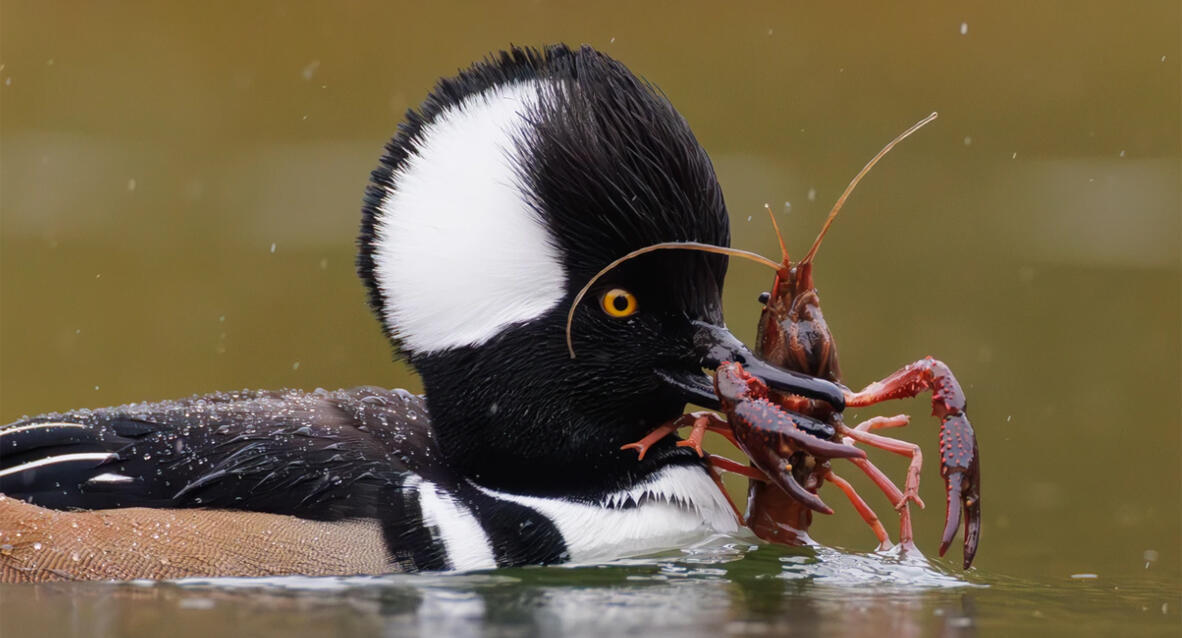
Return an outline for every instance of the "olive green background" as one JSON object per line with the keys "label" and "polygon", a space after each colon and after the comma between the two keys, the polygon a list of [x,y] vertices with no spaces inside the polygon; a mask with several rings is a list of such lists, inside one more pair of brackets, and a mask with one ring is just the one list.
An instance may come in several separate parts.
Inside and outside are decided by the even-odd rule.
{"label": "olive green background", "polygon": [[[932,110],[941,117],[888,155],[850,199],[817,259],[817,279],[848,383],[859,387],[929,353],[950,363],[964,386],[981,446],[984,520],[977,578],[994,586],[970,626],[939,625],[937,631],[1026,628],[1041,633],[1074,626],[1177,629],[1182,567],[1182,388],[1180,242],[1180,10],[1177,2],[900,3],[463,3],[50,3],[3,0],[0,20],[0,423],[39,413],[242,388],[378,385],[418,388],[417,379],[390,355],[351,267],[361,193],[386,139],[437,78],[507,44],[590,43],[659,85],[685,116],[714,161],[730,207],[735,245],[773,255],[778,251],[761,204],[770,201],[797,257],[806,250],[832,202],[855,172],[890,138]],[[885,408],[915,415],[904,436],[929,452],[917,528],[919,547],[934,553],[944,515],[935,424],[919,399]],[[727,286],[727,323],[750,341],[767,271],[734,262]],[[825,494],[838,515],[815,522],[814,537],[829,545],[864,551],[874,546],[869,531],[836,491]],[[1006,608],[1007,579],[1039,584],[1049,605],[1067,609],[1054,621]],[[1144,601],[1073,608],[1079,573],[1098,574],[1092,593],[1147,586]],[[735,623],[786,595],[778,590],[761,603],[734,599],[716,617]],[[232,596],[201,618],[232,618],[265,602]],[[828,607],[796,627],[816,628],[859,613],[853,606]],[[93,609],[76,597],[39,589],[38,604]],[[921,594],[913,606],[925,633],[935,612]],[[901,480],[905,462],[880,453],[873,458]],[[160,628],[147,621],[120,629],[128,635]],[[890,505],[867,488],[871,503],[886,517]],[[486,617],[474,630],[495,633],[499,625]],[[481,281],[455,281],[457,298]],[[845,593],[794,593],[839,601]],[[381,625],[382,610],[355,612]],[[176,596],[150,596],[167,611]],[[0,615],[39,609],[9,604]]]}

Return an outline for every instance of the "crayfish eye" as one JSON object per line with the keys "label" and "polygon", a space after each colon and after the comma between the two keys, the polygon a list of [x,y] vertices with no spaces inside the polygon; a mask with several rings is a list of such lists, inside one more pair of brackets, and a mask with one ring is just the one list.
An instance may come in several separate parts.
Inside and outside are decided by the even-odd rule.
{"label": "crayfish eye", "polygon": [[621,288],[614,288],[607,291],[601,298],[601,306],[605,313],[612,317],[619,318],[624,318],[633,315],[637,310],[637,300],[635,296],[628,291]]}
{"label": "crayfish eye", "polygon": [[759,303],[766,305],[770,299],[771,293],[766,291],[760,293],[758,297]]}

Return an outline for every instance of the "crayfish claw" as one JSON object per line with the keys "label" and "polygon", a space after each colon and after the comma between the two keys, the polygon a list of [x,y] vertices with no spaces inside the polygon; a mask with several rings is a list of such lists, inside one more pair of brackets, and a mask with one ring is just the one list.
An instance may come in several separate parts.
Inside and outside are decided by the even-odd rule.
{"label": "crayfish claw", "polygon": [[963,517],[965,522],[964,539],[964,569],[970,566],[977,550],[980,531],[980,499],[979,452],[974,430],[962,410],[956,410],[943,415],[940,435],[941,447],[941,474],[945,477],[947,504],[947,515],[939,553],[942,557],[951,542]]}
{"label": "crayfish claw", "polygon": [[868,458],[865,451],[851,445],[820,439],[803,434],[797,441],[801,448],[813,455],[828,458]]}
{"label": "crayfish claw", "polygon": [[816,420],[803,415],[777,411],[770,412],[774,418],[768,420],[767,428],[777,432],[793,442],[800,448],[812,455],[827,458],[866,458],[865,450],[840,442],[826,440],[806,433],[806,429],[810,428]]}
{"label": "crayfish claw", "polygon": [[939,556],[944,556],[956,533],[962,517],[962,473],[948,475],[945,480],[947,501],[945,525],[938,551]]}
{"label": "crayfish claw", "polygon": [[980,534],[981,520],[979,498],[974,500],[966,499],[966,503],[965,508],[966,512],[964,537],[963,560],[963,565],[964,569],[968,569],[971,565],[976,553]]}
{"label": "crayfish claw", "polygon": [[967,473],[963,472],[950,473],[945,479],[947,490],[947,509],[945,527],[939,548],[939,555],[943,556],[954,538],[962,518],[964,519],[963,568],[967,569],[971,566],[977,550],[979,540],[981,524],[980,495],[977,486],[976,464]]}
{"label": "crayfish claw", "polygon": [[973,454],[973,459],[965,475],[964,482],[968,482],[962,491],[962,501],[965,514],[963,565],[965,569],[969,568],[976,554],[980,533],[981,524],[979,458],[979,452],[974,439]]}
{"label": "crayfish claw", "polygon": [[790,466],[783,464],[773,476],[775,483],[785,490],[792,497],[814,511],[825,514],[833,514],[834,512],[819,496],[807,490],[797,482],[792,473]]}

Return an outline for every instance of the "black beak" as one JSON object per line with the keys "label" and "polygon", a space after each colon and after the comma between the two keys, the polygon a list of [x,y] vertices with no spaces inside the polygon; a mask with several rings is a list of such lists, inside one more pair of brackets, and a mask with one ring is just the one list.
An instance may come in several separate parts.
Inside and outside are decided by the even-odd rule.
{"label": "black beak", "polygon": [[[764,362],[753,355],[741,341],[723,327],[700,321],[693,321],[693,344],[702,368],[717,368],[722,362],[731,361],[740,363],[747,372],[759,378],[771,388],[779,391],[825,401],[840,413],[845,407],[843,388],[827,380],[781,369]],[[661,376],[671,385],[683,391],[690,402],[712,409],[720,409],[720,404],[709,378],[699,373],[684,374],[661,372]]]}

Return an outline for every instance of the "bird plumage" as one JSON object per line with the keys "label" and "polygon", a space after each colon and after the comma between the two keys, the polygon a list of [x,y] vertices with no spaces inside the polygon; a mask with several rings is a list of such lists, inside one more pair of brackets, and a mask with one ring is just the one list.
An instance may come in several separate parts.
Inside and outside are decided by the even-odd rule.
{"label": "bird plumage", "polygon": [[[465,569],[606,559],[663,549],[738,529],[737,513],[700,457],[666,437],[639,459],[620,448],[681,414],[687,401],[717,403],[703,368],[738,360],[775,387],[840,404],[840,389],[823,381],[788,375],[760,363],[723,327],[721,305],[725,256],[681,251],[646,254],[604,274],[590,290],[591,299],[605,299],[608,290],[627,290],[637,304],[627,313],[610,313],[592,301],[574,309],[569,327],[578,358],[566,349],[567,315],[576,294],[599,270],[637,248],[671,240],[727,245],[730,237],[725,203],[708,156],[664,94],[601,52],[558,45],[541,50],[515,47],[440,82],[417,111],[409,112],[372,175],[364,200],[357,266],[383,330],[423,379],[426,397],[377,388],[325,391],[239,392],[36,417],[0,427],[0,545],[0,579],[149,577]],[[163,541],[127,544],[150,521],[184,530],[181,556]],[[91,529],[97,542],[62,541],[60,529]],[[333,557],[318,557],[316,538],[332,539]],[[357,534],[356,561],[344,538]],[[42,520],[41,535],[27,525]],[[273,563],[264,557],[277,542]]]}

